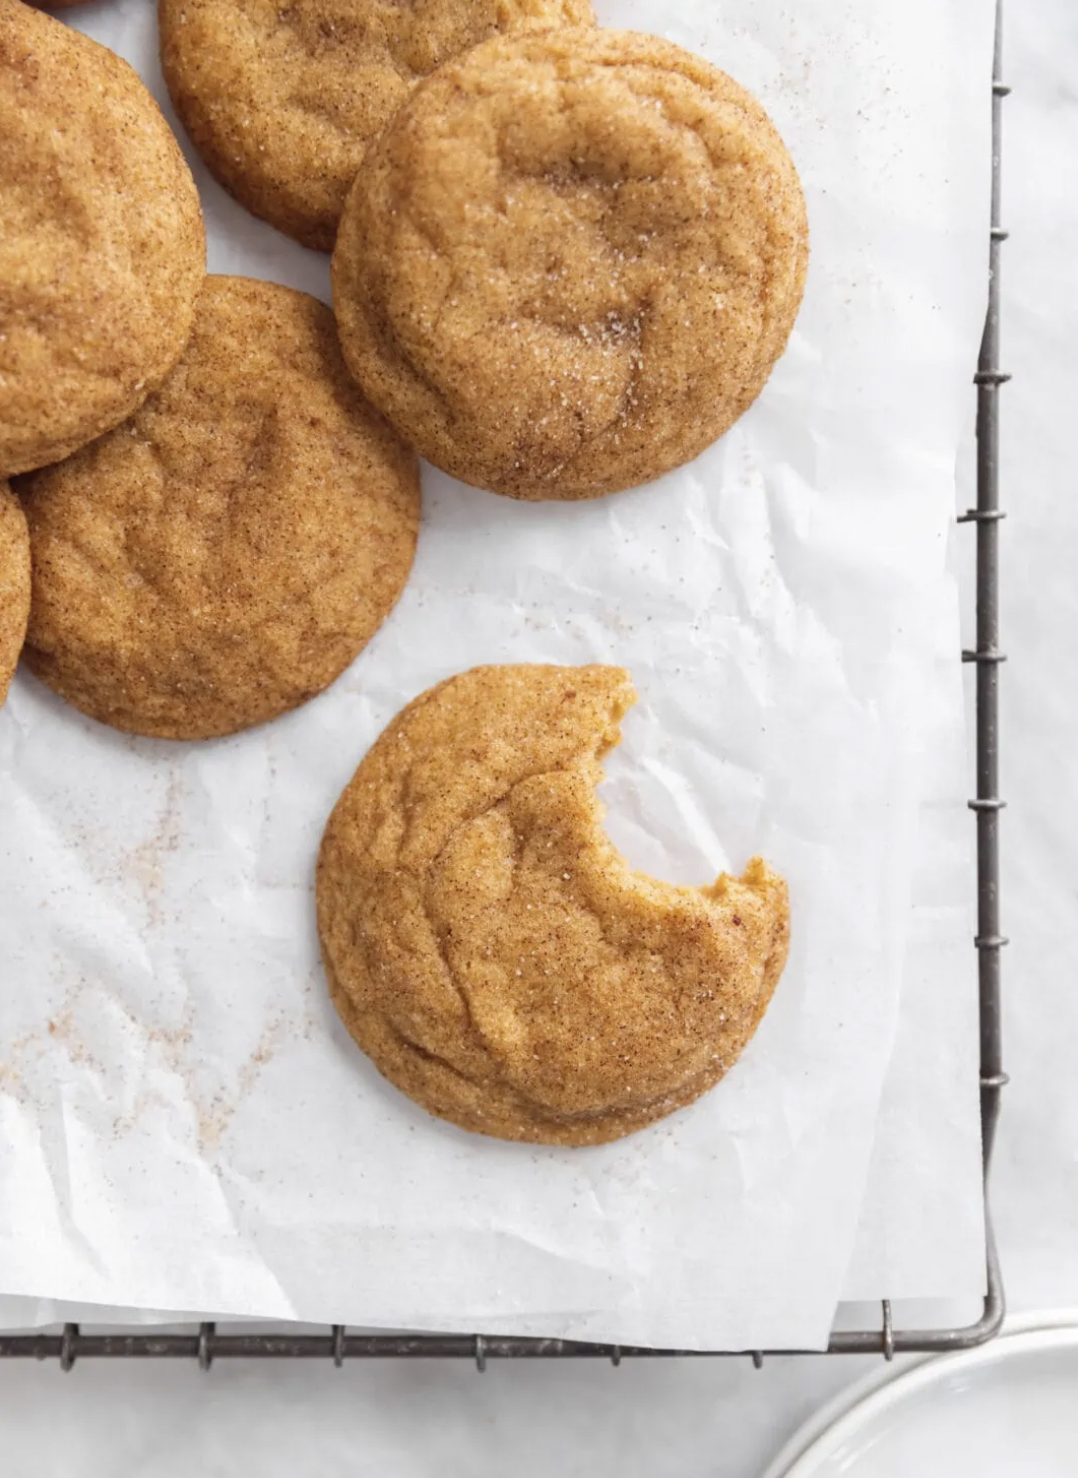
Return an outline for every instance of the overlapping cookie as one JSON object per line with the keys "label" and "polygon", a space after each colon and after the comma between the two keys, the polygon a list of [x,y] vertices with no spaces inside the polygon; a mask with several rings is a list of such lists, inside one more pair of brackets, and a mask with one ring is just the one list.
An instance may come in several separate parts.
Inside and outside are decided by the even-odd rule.
{"label": "overlapping cookie", "polygon": [[805,206],[795,166],[763,109],[742,87],[698,57],[654,37],[579,27],[487,41],[420,84],[368,151],[347,202],[333,259],[334,299],[346,358],[361,387],[424,457],[465,482],[525,500],[587,498],[645,483],[698,456],[752,404],[784,349],[801,301],[809,252]]}
{"label": "overlapping cookie", "polygon": [[26,518],[18,499],[5,483],[0,483],[0,706],[4,702],[24,641],[30,606],[31,577],[30,550]]}
{"label": "overlapping cookie", "polygon": [[169,379],[129,421],[64,462],[20,480],[29,518],[33,563],[33,600],[26,655],[28,666],[69,702],[103,722],[138,734],[193,740],[230,734],[273,718],[325,689],[360,653],[400,595],[413,561],[420,515],[417,461],[362,398],[345,371],[330,310],[304,293],[242,278],[208,277],[201,293],[190,344]]}
{"label": "overlapping cookie", "polygon": [[344,200],[366,148],[416,83],[451,57],[488,37],[525,28],[587,23],[593,18],[589,0],[315,0],[159,0],[162,66],[173,102],[190,136],[215,176],[247,209],[307,246],[331,250]]}
{"label": "overlapping cookie", "polygon": [[176,140],[145,86],[127,63],[74,29],[15,0],[0,2],[0,478],[57,460],[124,420],[168,374],[186,343],[205,266],[205,242],[197,191]]}

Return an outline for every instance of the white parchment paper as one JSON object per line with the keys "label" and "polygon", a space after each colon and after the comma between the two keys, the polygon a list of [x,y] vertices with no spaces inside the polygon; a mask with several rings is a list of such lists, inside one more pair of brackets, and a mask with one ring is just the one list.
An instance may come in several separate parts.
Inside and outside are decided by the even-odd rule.
{"label": "white parchment paper", "polygon": [[[942,1300],[975,1305],[985,1286],[985,1237],[980,1116],[975,894],[975,828],[966,801],[974,769],[962,722],[967,695],[956,653],[960,625],[958,581],[951,577],[916,611],[935,664],[928,674],[922,709],[922,791],[899,1025],[881,1100],[858,1234],[842,1294],[844,1300]],[[952,565],[974,553],[974,531],[955,529],[952,540]],[[929,1327],[957,1320],[929,1315]],[[966,609],[973,610],[973,590],[966,590]],[[867,1317],[875,1328],[879,1310],[868,1310]],[[964,507],[976,502],[971,488]]]}
{"label": "white parchment paper", "polygon": [[[710,56],[759,93],[789,140],[808,194],[815,252],[806,305],[788,353],[760,404],[715,450],[662,485],[583,507],[523,507],[428,476],[416,573],[396,614],[333,692],[270,728],[221,743],[187,748],[124,738],[83,719],[22,677],[0,719],[0,1288],[16,1296],[391,1326],[509,1330],[691,1346],[823,1343],[850,1259],[897,1011],[913,863],[926,657],[907,616],[939,580],[983,289],[983,233],[975,213],[987,141],[981,72],[964,72],[969,37],[988,33],[988,0],[768,5],[606,0],[602,20],[661,32]],[[701,881],[761,850],[790,877],[794,903],[794,955],[773,1007],[738,1070],[697,1107],[616,1147],[573,1153],[499,1145],[434,1122],[380,1081],[332,1017],[318,966],[310,884],[323,819],[367,746],[403,701],[455,669],[497,660],[614,661],[630,666],[642,696],[606,785],[612,833],[636,863],[678,880]],[[326,294],[326,264],[249,219],[198,170],[210,229],[211,270],[246,271]],[[118,0],[79,13],[83,26],[131,58],[160,98],[152,6]]]}

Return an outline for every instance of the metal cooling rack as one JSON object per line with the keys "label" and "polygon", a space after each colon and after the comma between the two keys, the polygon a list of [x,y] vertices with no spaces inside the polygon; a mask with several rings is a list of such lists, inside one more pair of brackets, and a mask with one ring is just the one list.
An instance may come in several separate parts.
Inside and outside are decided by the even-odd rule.
{"label": "metal cooling rack", "polygon": [[[999,390],[1012,377],[1000,370],[1000,249],[1008,234],[1001,225],[1002,102],[1010,90],[1002,78],[1002,0],[997,0],[992,96],[993,153],[989,304],[977,372],[977,506],[958,519],[977,528],[977,646],[961,655],[964,662],[976,665],[976,736],[977,798],[969,802],[977,824],[979,1005],[980,1017],[980,1075],[987,1232],[987,1289],[981,1318],[969,1326],[938,1329],[895,1329],[890,1301],[884,1301],[879,1329],[833,1333],[827,1354],[881,1354],[890,1362],[898,1352],[946,1353],[969,1349],[990,1341],[1000,1330],[1005,1310],[1001,1270],[988,1207],[988,1175],[1002,1092],[1009,1079],[1002,1069],[1001,1002],[1001,952],[1008,942],[1001,934],[999,824],[1005,802],[999,798],[999,667],[1006,659],[999,647],[999,526],[1005,515],[999,503]],[[57,1334],[0,1335],[0,1358],[58,1359],[61,1369],[70,1370],[79,1358],[188,1358],[207,1371],[216,1358],[327,1359],[339,1367],[352,1358],[453,1358],[473,1360],[481,1373],[490,1359],[602,1358],[618,1365],[627,1358],[749,1357],[759,1369],[766,1352],[691,1352],[545,1339],[474,1335],[373,1335],[349,1333],[344,1325],[329,1326],[327,1333],[296,1333],[283,1329],[250,1333],[218,1333],[213,1322],[191,1327],[191,1332],[91,1333],[70,1322]],[[773,1356],[812,1353],[774,1350]]]}

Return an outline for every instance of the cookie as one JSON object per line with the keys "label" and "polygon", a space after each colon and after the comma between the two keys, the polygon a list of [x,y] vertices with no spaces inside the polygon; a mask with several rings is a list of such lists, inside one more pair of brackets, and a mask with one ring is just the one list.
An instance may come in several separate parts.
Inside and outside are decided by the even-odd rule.
{"label": "cookie", "polygon": [[591,0],[327,0],[159,0],[162,67],[173,103],[195,145],[217,179],[246,208],[306,246],[331,250],[344,200],[367,147],[419,79],[457,53],[499,32],[592,21]]}
{"label": "cookie", "polygon": [[30,574],[30,547],[26,518],[18,499],[6,484],[0,482],[0,706],[5,701],[10,683],[23,646],[30,606],[31,579]]}
{"label": "cookie", "polygon": [[709,888],[672,887],[631,871],[602,833],[603,809],[596,796],[603,754],[619,741],[618,722],[635,698],[627,672],[615,668],[524,666],[473,669],[421,695],[390,725],[365,758],[328,822],[318,863],[318,917],[323,956],[334,1002],[350,1034],[392,1083],[427,1110],[465,1128],[505,1139],[571,1146],[605,1143],[640,1129],[698,1098],[734,1064],[769,1003],[787,956],[789,925],[786,884],[760,860],[753,861],[740,881],[724,874]]}
{"label": "cookie", "polygon": [[169,373],[186,343],[205,266],[204,234],[197,190],[174,136],[145,86],[125,61],[70,27],[14,0],[0,2],[0,477],[56,461],[124,420]]}
{"label": "cookie", "polygon": [[196,739],[230,734],[273,718],[319,693],[355,659],[397,601],[413,561],[419,516],[419,464],[353,387],[340,356],[332,313],[321,303],[295,290],[240,278],[208,277],[199,300],[190,344],[167,382],[128,422],[61,464],[20,479],[29,518],[33,563],[33,601],[26,656],[29,667],[60,695],[91,716],[120,729],[161,738]]}
{"label": "cookie", "polygon": [[729,77],[676,46],[641,34],[572,29],[488,42],[444,67],[415,91],[367,154],[348,199],[333,259],[334,298],[346,359],[363,389],[424,457],[464,482],[521,499],[582,499],[643,484],[694,458],[728,429],[756,398],[787,341],[803,294],[808,246],[805,206],[794,164],[761,106]]}

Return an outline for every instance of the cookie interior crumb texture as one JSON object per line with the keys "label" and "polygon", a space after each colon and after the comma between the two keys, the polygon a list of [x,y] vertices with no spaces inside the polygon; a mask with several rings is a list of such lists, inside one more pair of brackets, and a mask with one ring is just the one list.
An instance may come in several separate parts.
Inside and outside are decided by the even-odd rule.
{"label": "cookie interior crumb texture", "polygon": [[127,417],[166,376],[185,345],[205,267],[205,241],[197,190],[175,139],[148,90],[125,61],[65,24],[14,0],[0,2],[0,477],[58,460]]}
{"label": "cookie interior crumb texture", "polygon": [[320,692],[355,659],[397,600],[413,563],[419,516],[419,464],[357,392],[341,360],[332,313],[314,298],[287,288],[240,278],[208,277],[199,300],[191,343],[171,376],[129,421],[64,462],[18,480],[30,521],[34,598],[25,660],[34,672],[76,707],[117,728],[164,738],[193,739],[229,734],[272,718]]}
{"label": "cookie interior crumb texture", "polygon": [[0,483],[0,706],[4,702],[24,641],[30,606],[31,581],[30,548],[26,518],[19,501],[6,483]]}
{"label": "cookie interior crumb texture", "polygon": [[423,694],[398,716],[364,759],[326,826],[318,867],[318,926],[333,1000],[350,1033],[388,1079],[427,1110],[470,1130],[508,1139],[571,1146],[601,1144],[640,1129],[700,1097],[733,1065],[764,1014],[785,963],[790,929],[786,883],[758,858],[739,880],[726,875],[702,889],[668,885],[631,871],[605,836],[597,793],[603,755],[619,740],[618,723],[635,697],[627,672],[615,668],[525,665],[474,669]]}
{"label": "cookie interior crumb texture", "polygon": [[178,115],[214,175],[245,207],[305,245],[331,250],[344,201],[366,149],[417,81],[460,52],[496,34],[592,21],[591,0],[288,0],[159,0],[162,68]]}
{"label": "cookie interior crumb texture", "polygon": [[743,88],[704,61],[655,37],[593,29],[566,29],[490,41],[450,63],[416,89],[368,153],[347,201],[333,260],[334,297],[346,360],[366,392],[422,455],[461,480],[517,498],[586,498],[642,484],[694,458],[721,435],[754,401],[786,344],[801,301],[807,268],[808,234],[804,200],[794,164],[764,110]]}

